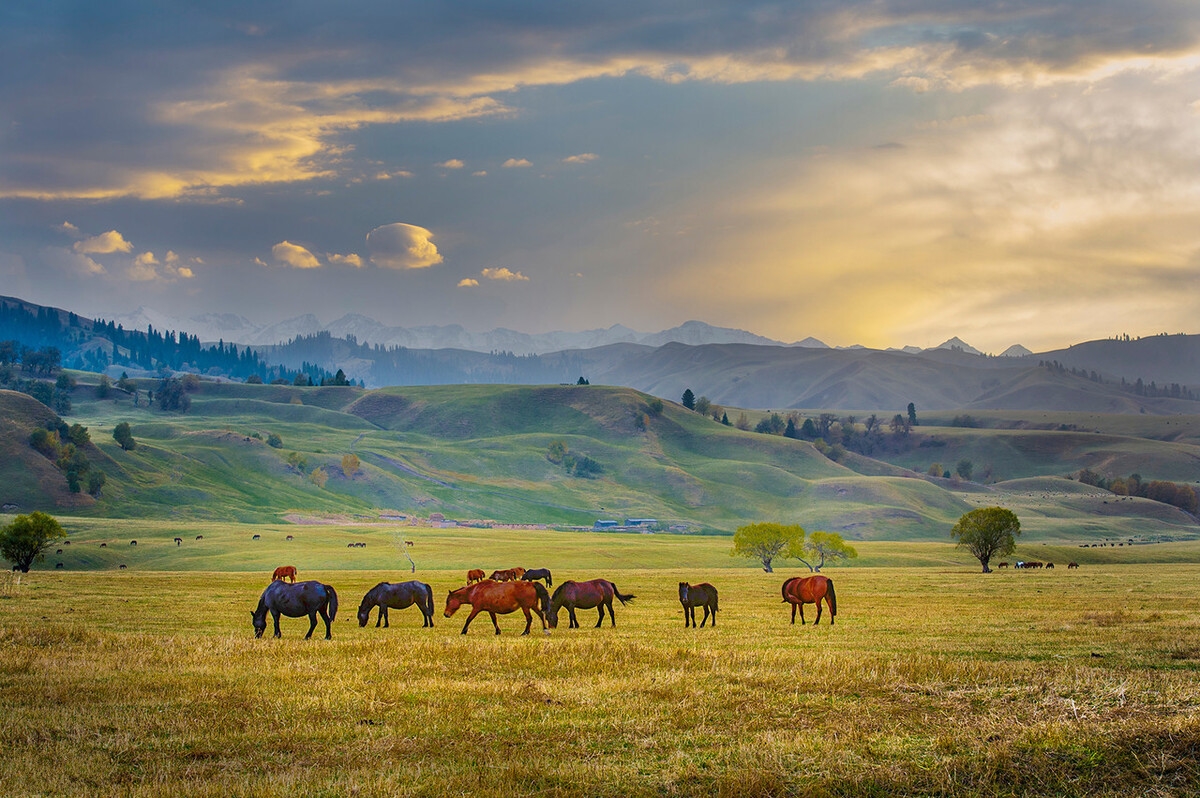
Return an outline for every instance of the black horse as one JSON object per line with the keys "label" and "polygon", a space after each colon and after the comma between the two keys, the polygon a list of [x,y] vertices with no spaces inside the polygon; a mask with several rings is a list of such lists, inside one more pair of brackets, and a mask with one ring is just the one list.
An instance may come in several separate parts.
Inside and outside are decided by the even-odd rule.
{"label": "black horse", "polygon": [[280,615],[291,617],[309,616],[310,628],[304,639],[310,639],[316,627],[318,613],[324,621],[326,628],[325,639],[331,639],[331,622],[336,618],[338,598],[333,586],[314,581],[291,583],[278,580],[272,582],[262,593],[258,606],[251,613],[256,638],[261,637],[266,628],[266,615],[269,610],[274,620],[274,637],[281,637],[279,621]]}
{"label": "black horse", "polygon": [[552,578],[550,570],[545,568],[538,568],[525,571],[521,579],[524,581],[544,580],[547,587],[553,586]]}
{"label": "black horse", "polygon": [[715,587],[707,583],[692,585],[686,582],[679,582],[679,598],[684,610],[685,620],[685,627],[696,627],[695,608],[699,606],[703,607],[704,613],[700,626],[702,628],[710,617],[710,610],[714,628],[716,624],[716,614],[718,610],[718,593]]}
{"label": "black horse", "polygon": [[381,582],[366,593],[363,598],[357,613],[360,628],[365,627],[368,622],[371,609],[378,606],[379,610],[376,628],[382,623],[385,629],[389,626],[388,617],[388,608],[404,609],[416,604],[423,616],[423,627],[433,627],[434,599],[430,585],[417,581],[408,581],[401,583]]}

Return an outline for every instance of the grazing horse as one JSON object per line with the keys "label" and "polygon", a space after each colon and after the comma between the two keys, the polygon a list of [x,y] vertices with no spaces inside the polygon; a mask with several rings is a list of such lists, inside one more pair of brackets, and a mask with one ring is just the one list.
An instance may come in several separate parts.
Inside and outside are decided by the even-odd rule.
{"label": "grazing horse", "polygon": [[433,627],[434,601],[432,589],[428,584],[417,581],[408,581],[401,583],[381,582],[365,594],[358,610],[357,616],[360,627],[365,627],[368,622],[371,609],[378,606],[379,610],[376,627],[379,628],[381,621],[384,628],[389,627],[388,612],[389,608],[404,609],[415,604],[423,615],[423,628]]}
{"label": "grazing horse", "polygon": [[1046,569],[1052,569],[1055,567],[1053,562],[1049,562],[1045,565]]}
{"label": "grazing horse", "polygon": [[1078,569],[1080,565],[1076,562],[1072,561],[1070,562],[1069,562],[1067,566],[1068,570],[1073,569]]}
{"label": "grazing horse", "polygon": [[467,584],[471,584],[475,582],[480,582],[484,580],[486,576],[485,573],[482,569],[470,569],[467,573]]}
{"label": "grazing horse", "polygon": [[997,567],[1002,569],[1004,568],[1008,568],[1010,564],[1006,561],[1001,561],[998,565]]}
{"label": "grazing horse", "polygon": [[178,537],[174,537],[174,541],[178,547],[179,546],[183,543],[182,538]]}
{"label": "grazing horse", "polygon": [[135,540],[131,540],[130,542],[130,546],[135,546],[137,545],[137,541]]}
{"label": "grazing horse", "polygon": [[552,578],[550,570],[545,568],[529,569],[521,576],[521,580],[526,581],[545,580],[546,586],[549,587],[553,586]]}
{"label": "grazing horse", "polygon": [[679,598],[684,610],[685,620],[685,629],[689,626],[696,627],[695,610],[696,606],[703,606],[704,614],[700,625],[701,629],[710,617],[710,610],[714,628],[716,624],[716,614],[718,610],[718,593],[715,587],[707,583],[692,585],[686,582],[679,582]]}
{"label": "grazing horse", "polygon": [[600,628],[604,618],[604,611],[607,606],[610,619],[610,626],[615,626],[615,616],[613,612],[612,600],[615,596],[623,605],[635,598],[633,594],[627,595],[620,594],[614,583],[603,579],[596,579],[585,582],[566,581],[557,588],[550,601],[549,618],[551,628],[556,628],[559,609],[566,607],[569,615],[569,628],[580,628],[575,613],[576,608],[584,609],[599,608],[599,617],[595,628]]}
{"label": "grazing horse", "polygon": [[338,598],[333,586],[315,581],[288,583],[280,580],[274,581],[263,591],[256,609],[251,612],[256,638],[261,637],[266,627],[266,615],[269,610],[274,620],[274,637],[281,637],[279,622],[280,615],[291,617],[309,616],[310,628],[304,639],[310,639],[316,627],[318,613],[324,621],[326,628],[325,639],[331,639],[331,624],[336,618]]}
{"label": "grazing horse", "polygon": [[830,615],[830,625],[834,623],[837,611],[836,598],[833,581],[825,576],[817,574],[805,577],[794,577],[785,581],[782,586],[783,602],[792,604],[792,613],[791,622],[794,626],[797,608],[799,608],[802,625],[806,623],[802,606],[806,603],[816,604],[817,616],[814,625],[818,625],[822,612],[822,599],[828,604]]}
{"label": "grazing horse", "polygon": [[496,570],[488,578],[494,581],[502,582],[518,580],[518,575],[514,569],[506,569],[504,570]]}
{"label": "grazing horse", "polygon": [[529,635],[532,622],[531,610],[539,616],[545,633],[549,634],[545,613],[551,601],[547,589],[538,582],[501,582],[486,580],[475,584],[465,586],[449,592],[446,601],[444,616],[450,618],[464,603],[472,605],[472,610],[463,627],[461,634],[465,635],[472,620],[481,612],[488,612],[498,636],[501,632],[496,619],[496,613],[507,614],[519,609],[524,613],[527,622],[523,635]]}
{"label": "grazing horse", "polygon": [[286,566],[280,566],[275,569],[272,576],[272,581],[289,578],[292,583],[296,582],[297,569],[293,566],[290,565]]}

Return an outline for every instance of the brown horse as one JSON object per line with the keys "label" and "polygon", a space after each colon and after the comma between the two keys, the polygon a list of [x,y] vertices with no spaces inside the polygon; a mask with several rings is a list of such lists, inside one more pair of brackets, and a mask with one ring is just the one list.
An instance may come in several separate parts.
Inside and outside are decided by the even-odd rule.
{"label": "brown horse", "polygon": [[818,625],[822,611],[822,599],[828,604],[830,615],[830,625],[834,623],[837,611],[836,604],[836,596],[832,580],[820,574],[806,577],[793,577],[784,582],[782,588],[783,602],[792,604],[792,613],[791,622],[794,626],[797,608],[799,608],[802,625],[806,623],[802,607],[806,603],[816,604],[817,616],[814,625]]}
{"label": "brown horse", "polygon": [[465,623],[461,633],[465,636],[472,620],[481,612],[487,612],[491,618],[496,634],[501,634],[495,614],[507,614],[520,609],[524,614],[527,622],[523,635],[529,635],[532,622],[531,610],[539,616],[545,633],[549,634],[546,619],[546,610],[550,602],[550,597],[545,587],[539,583],[515,581],[503,582],[486,580],[450,591],[447,597],[444,613],[445,618],[452,617],[462,604],[472,604],[472,610]]}
{"label": "brown horse", "polygon": [[716,624],[716,614],[718,610],[718,593],[715,587],[707,583],[692,585],[686,582],[679,582],[679,597],[684,610],[685,618],[685,627],[696,627],[695,612],[696,605],[703,607],[704,613],[700,626],[702,628],[710,617],[710,609],[714,628]]}
{"label": "brown horse", "polygon": [[297,574],[297,569],[293,566],[289,565],[277,567],[273,572],[272,581],[290,578],[291,583],[295,583]]}
{"label": "brown horse", "polygon": [[504,582],[518,580],[525,572],[525,568],[517,567],[517,568],[498,570],[494,571],[489,578],[495,581]]}
{"label": "brown horse", "polygon": [[483,581],[485,578],[485,572],[481,569],[470,569],[467,573],[467,584]]}
{"label": "brown horse", "polygon": [[567,607],[569,617],[569,628],[580,628],[574,611],[578,608],[584,609],[599,608],[599,617],[595,628],[600,628],[604,618],[604,611],[607,606],[611,626],[615,626],[615,616],[613,612],[612,601],[615,596],[623,605],[635,598],[633,594],[625,595],[620,593],[614,583],[603,579],[595,579],[586,582],[566,581],[557,588],[549,604],[549,620],[551,628],[556,628],[559,608]]}

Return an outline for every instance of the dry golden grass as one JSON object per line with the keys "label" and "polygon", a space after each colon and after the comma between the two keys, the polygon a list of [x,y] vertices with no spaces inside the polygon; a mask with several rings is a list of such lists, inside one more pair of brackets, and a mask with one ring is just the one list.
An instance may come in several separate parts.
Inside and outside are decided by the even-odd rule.
{"label": "dry golden grass", "polygon": [[[214,573],[33,573],[0,601],[0,794],[191,795],[460,795],[493,793],[547,795],[1178,795],[1200,792],[1200,565],[1103,566],[1070,572],[980,574],[961,569],[910,568],[833,570],[841,610],[835,626],[791,626],[777,589],[788,572],[613,570],[603,574],[639,598],[617,611],[617,628],[592,629],[593,611],[580,613],[582,628],[520,638],[520,615],[503,616],[498,638],[483,615],[460,637],[463,613],[423,630],[416,610],[393,611],[391,629],[358,628],[353,615],[362,594],[380,579],[408,576],[373,572],[306,573],[336,586],[342,600],[332,641],[302,639],[307,621],[284,619],[282,640],[253,639],[248,614],[265,582],[261,575]],[[685,630],[676,593],[678,580],[712,581],[722,592],[717,629]],[[426,572],[439,600],[463,579],[458,572]],[[602,574],[557,572],[556,580]]]}

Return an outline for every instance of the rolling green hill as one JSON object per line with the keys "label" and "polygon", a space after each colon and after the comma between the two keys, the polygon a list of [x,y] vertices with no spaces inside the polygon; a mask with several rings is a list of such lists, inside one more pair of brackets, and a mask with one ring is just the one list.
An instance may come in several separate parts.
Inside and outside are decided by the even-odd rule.
{"label": "rolling green hill", "polygon": [[[741,524],[762,520],[794,522],[861,540],[942,540],[960,514],[983,503],[1022,506],[1028,534],[1066,541],[1115,534],[1181,540],[1200,532],[1189,515],[1145,499],[1107,506],[1097,491],[1044,490],[1032,497],[1023,478],[1057,478],[1086,466],[1117,475],[1138,469],[1147,479],[1200,480],[1200,420],[1193,417],[1085,414],[977,413],[977,427],[954,427],[934,413],[923,419],[912,444],[866,456],[843,453],[835,463],[809,443],[729,428],[668,402],[657,414],[651,397],[630,389],[589,386],[434,386],[375,390],[200,382],[187,413],[166,413],[115,389],[105,400],[95,397],[95,375],[79,374],[68,422],[88,427],[91,439],[84,453],[108,478],[98,498],[67,491],[65,478],[53,463],[27,445],[33,429],[54,419],[50,410],[26,395],[0,390],[0,502],[22,512],[34,509],[96,517],[261,523],[308,517],[353,523],[395,514],[427,518],[435,513],[464,522],[590,527],[597,519],[653,518],[680,531],[728,533]],[[934,460],[952,468],[959,459],[971,459],[992,485],[924,477]],[[138,448],[124,452],[112,438],[113,427],[130,422]],[[568,468],[572,458],[597,463],[598,473],[580,477]],[[345,474],[342,463],[348,453],[358,458],[359,469]],[[551,445],[566,449],[566,462],[551,462]]]}

